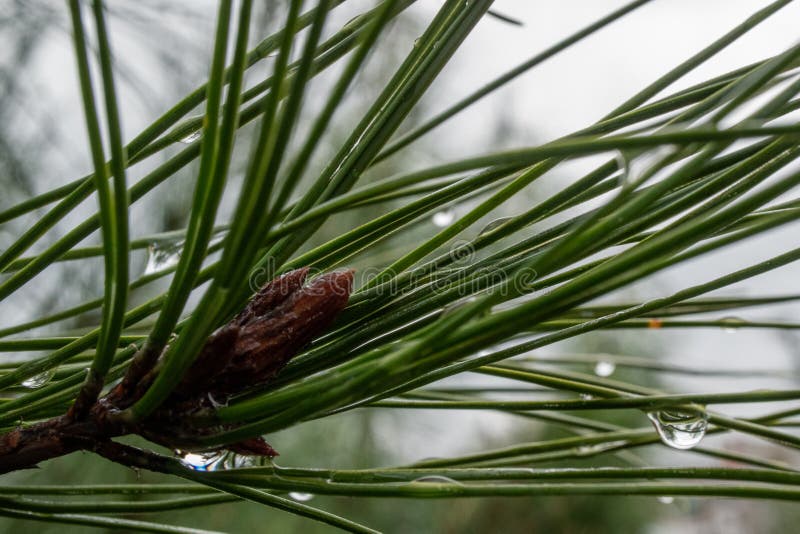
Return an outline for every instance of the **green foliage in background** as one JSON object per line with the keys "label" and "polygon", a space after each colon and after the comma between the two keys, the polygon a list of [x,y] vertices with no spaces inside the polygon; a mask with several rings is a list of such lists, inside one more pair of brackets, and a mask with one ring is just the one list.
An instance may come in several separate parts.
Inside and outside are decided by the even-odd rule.
{"label": "green foliage in background", "polygon": [[[790,464],[702,442],[705,435],[742,433],[797,449],[795,409],[772,410],[767,403],[800,399],[797,389],[671,394],[641,372],[693,372],[655,360],[598,353],[549,360],[532,351],[599,330],[691,327],[796,329],[798,323],[731,320],[731,310],[796,301],[800,295],[780,292],[735,299],[712,293],[800,260],[800,248],[785,242],[781,254],[654,299],[637,302],[601,299],[664,270],[728,247],[742,247],[799,218],[800,128],[791,115],[800,107],[800,46],[673,93],[669,87],[789,3],[775,0],[592,124],[554,141],[420,168],[403,150],[484,96],[650,1],[636,0],[552,46],[437,115],[418,116],[419,126],[405,126],[433,82],[482,17],[492,16],[490,0],[446,0],[321,170],[309,165],[338,121],[342,102],[394,22],[414,0],[384,0],[338,29],[329,27],[329,14],[345,0],[289,1],[281,31],[264,37],[252,20],[253,1],[220,0],[209,79],[126,144],[122,139],[112,51],[101,0],[86,6],[71,0],[69,8],[94,173],[18,203],[0,213],[0,223],[9,224],[42,207],[47,210],[0,254],[0,299],[8,299],[58,262],[103,259],[104,297],[0,330],[3,353],[47,351],[39,358],[0,363],[0,423],[5,431],[65,414],[80,391],[93,397],[120,378],[136,352],[163,353],[158,377],[139,401],[118,416],[127,421],[142,420],[168,398],[210,334],[244,306],[256,286],[300,266],[320,272],[357,265],[359,284],[333,328],[292,360],[269,387],[194,416],[220,429],[203,440],[208,449],[293,428],[306,440],[324,440],[344,419],[378,433],[359,413],[410,410],[489,410],[545,423],[552,432],[511,446],[475,448],[468,454],[385,467],[365,453],[365,464],[349,470],[317,458],[316,465],[249,464],[243,458],[215,458],[194,466],[138,439],[135,444],[163,455],[171,476],[145,474],[139,482],[123,467],[109,483],[88,485],[4,485],[0,490],[0,516],[134,531],[196,532],[147,513],[255,503],[354,532],[373,532],[373,525],[357,523],[359,498],[410,499],[520,497],[587,496],[730,497],[795,501],[800,497],[800,473]],[[190,210],[184,229],[137,237],[129,208],[195,161]],[[480,225],[534,182],[574,160],[601,155],[605,161],[515,215]],[[655,465],[638,455],[647,446],[670,447],[684,456],[726,461],[713,466]],[[436,382],[466,373],[494,377],[529,395],[510,398],[502,387],[444,388]],[[81,203],[96,194],[98,211],[46,246],[41,241]],[[315,113],[308,127],[298,128],[313,77],[333,69],[336,81],[324,95],[314,95]],[[131,254],[148,247],[155,266],[138,279],[130,274]],[[44,336],[34,330],[79,318],[86,328]],[[245,72],[271,56],[271,75],[245,85]],[[351,515],[326,512],[327,497],[350,497]],[[248,153],[243,179],[230,180],[234,149]],[[727,404],[758,406],[763,414],[750,418],[726,415]],[[129,180],[129,168],[167,154],[138,182]],[[328,239],[325,222],[344,213],[354,222]],[[235,209],[227,221],[217,216],[223,195],[234,195]],[[128,297],[164,279],[170,281],[141,303]],[[97,37],[97,70],[93,70],[86,31]],[[433,217],[438,229],[419,240],[420,225]],[[254,127],[252,146],[242,142],[238,128]],[[99,231],[101,245],[81,246],[82,240]],[[259,45],[246,50],[253,31]]]}

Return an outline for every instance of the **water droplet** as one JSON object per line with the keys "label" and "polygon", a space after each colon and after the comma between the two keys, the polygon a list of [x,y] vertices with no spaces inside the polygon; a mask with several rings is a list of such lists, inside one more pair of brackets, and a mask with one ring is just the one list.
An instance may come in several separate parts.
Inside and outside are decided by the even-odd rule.
{"label": "water droplet", "polygon": [[616,368],[616,364],[613,362],[605,360],[602,360],[597,362],[594,368],[594,372],[597,376],[602,377],[607,377],[613,374]]}
{"label": "water droplet", "polygon": [[208,466],[208,471],[216,471],[254,467],[260,467],[272,464],[271,458],[264,456],[260,456],[244,455],[229,451],[223,451],[215,462]]}
{"label": "water droplet", "polygon": [[144,273],[146,275],[156,273],[177,265],[180,258],[183,247],[183,241],[177,242],[156,242],[151,244],[148,248],[148,258]]}
{"label": "water droplet", "polygon": [[663,443],[673,448],[684,450],[689,449],[699,444],[706,432],[708,424],[706,413],[684,412],[673,410],[663,410],[661,411],[647,413],[648,418],[650,419]]}
{"label": "water droplet", "polygon": [[580,395],[580,399],[585,401],[592,400],[593,398],[593,396],[591,394],[587,393],[581,393]]}
{"label": "water droplet", "polygon": [[504,224],[508,221],[514,217],[503,217],[494,220],[488,223],[478,234],[479,237],[490,232]]}
{"label": "water droplet", "polygon": [[723,330],[727,333],[735,333],[741,327],[747,323],[743,319],[736,317],[724,317],[719,321],[723,326]]}
{"label": "water droplet", "polygon": [[26,379],[21,383],[22,387],[33,389],[37,389],[42,387],[48,383],[53,377],[55,373],[55,370],[51,369],[45,371],[41,373],[30,377]]}
{"label": "water droplet", "polygon": [[180,139],[180,142],[184,144],[190,144],[198,140],[202,136],[201,130],[198,129],[190,133],[184,137]]}
{"label": "water droplet", "polygon": [[200,452],[194,452],[175,450],[176,456],[180,457],[182,462],[193,470],[200,471],[211,471],[215,470],[217,462],[221,459],[223,455],[220,451]]}
{"label": "water droplet", "polygon": [[289,497],[298,502],[307,502],[313,499],[314,495],[310,493],[298,492],[289,492]]}
{"label": "water droplet", "polygon": [[415,38],[413,45],[415,48],[419,46],[421,42],[421,38],[417,38],[416,40]]}
{"label": "water droplet", "polygon": [[433,215],[432,220],[433,224],[439,227],[445,227],[451,224],[455,218],[455,211],[449,208],[438,212]]}
{"label": "water droplet", "polygon": [[670,496],[661,496],[657,497],[658,502],[662,504],[672,504],[674,501],[674,497]]}
{"label": "water droplet", "polygon": [[219,470],[252,467],[258,464],[256,461],[258,457],[248,456],[229,452],[224,454],[220,461],[214,464],[214,470]]}
{"label": "water droplet", "polygon": [[217,471],[258,466],[268,463],[269,459],[256,456],[243,455],[228,451],[215,451],[193,452],[176,450],[175,453],[181,459],[184,464],[193,469],[199,471]]}

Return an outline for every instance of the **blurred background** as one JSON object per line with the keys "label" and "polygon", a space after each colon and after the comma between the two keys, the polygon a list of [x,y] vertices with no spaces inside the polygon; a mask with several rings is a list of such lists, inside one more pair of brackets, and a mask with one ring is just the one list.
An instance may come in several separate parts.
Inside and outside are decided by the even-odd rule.
{"label": "blurred background", "polygon": [[[508,148],[537,145],[589,125],[649,83],[726,32],[765,4],[756,0],[655,0],[500,89],[370,172],[365,181],[450,160]],[[87,174],[91,168],[65,3],[54,0],[0,0],[0,210]],[[787,532],[800,520],[800,511],[791,504],[713,499],[599,498],[535,498],[425,501],[313,497],[315,505],[387,532],[640,532],[644,533]],[[280,454],[278,464],[314,467],[361,467],[402,464],[428,457],[446,456],[564,434],[534,420],[481,412],[440,412],[366,409],[303,425],[268,437]],[[108,0],[125,139],[135,135],[206,78],[211,51],[217,3],[210,0]],[[790,331],[695,329],[673,329],[657,331],[607,331],[552,346],[534,356],[577,360],[586,353],[634,356],[693,368],[754,371],[750,377],[713,378],[618,368],[617,375],[674,392],[741,391],[766,387],[798,387],[798,336]],[[523,23],[516,25],[486,16],[448,65],[402,130],[449,105],[552,44],[624,4],[609,0],[566,0],[559,2],[496,0],[494,9]],[[389,38],[370,59],[309,170],[309,178],[323,166],[403,58],[441,3],[436,0],[421,0],[394,21]],[[103,294],[101,259],[58,263],[4,302],[0,315],[0,328],[72,306]],[[772,232],[770,236],[675,268],[613,296],[616,301],[638,300],[665,294],[781,252],[797,241],[797,225]],[[790,5],[670,88],[671,92],[775,54],[796,42],[800,5]],[[328,532],[329,528],[249,503],[147,516],[165,522],[233,532]],[[196,164],[191,164],[131,209],[134,237],[182,228],[188,216]],[[156,475],[134,472],[87,455],[75,454],[49,462],[40,470],[3,476],[3,484],[47,484],[153,481]],[[589,157],[560,166],[463,235],[468,239],[494,218],[516,214],[603,160]],[[358,269],[383,266],[452,217],[470,209],[467,202],[356,258],[349,264]],[[739,296],[797,292],[798,269],[791,266],[720,293]],[[628,461],[708,464],[711,460],[655,446],[635,452],[635,458],[587,457],[582,465],[613,465]],[[392,207],[379,205],[336,215],[315,238],[318,244]],[[708,439],[767,459],[791,461],[784,449],[741,436],[725,435]],[[258,2],[252,40],[256,42],[283,25],[284,1]],[[96,210],[96,198],[90,197],[29,252],[42,250]],[[308,117],[319,109],[337,68],[313,80],[304,103]],[[350,0],[334,11],[325,29],[329,34],[375,2]],[[4,249],[46,209],[0,225],[0,250]],[[798,317],[797,305],[747,309],[748,320],[785,320]],[[81,528],[0,520],[0,531],[77,532]],[[251,128],[243,128],[230,185],[235,192],[250,145]],[[131,168],[127,179],[133,183],[181,148],[180,144]],[[69,324],[57,324],[41,332],[79,332],[99,316],[89,314]],[[257,83],[271,71],[269,57],[248,71],[246,82]],[[487,378],[476,375],[447,380],[441,388],[486,384]],[[145,287],[130,296],[134,305],[166,287],[164,283]],[[132,274],[143,273],[149,261],[145,248],[133,256]],[[227,222],[235,197],[228,194],[219,213],[220,222]],[[639,425],[647,422],[643,414],[627,412],[622,424]],[[725,406],[731,415],[751,415],[745,407]],[[36,357],[29,354],[2,354],[4,359]],[[573,363],[573,368],[592,369],[593,363]],[[96,233],[83,244],[99,243]]]}

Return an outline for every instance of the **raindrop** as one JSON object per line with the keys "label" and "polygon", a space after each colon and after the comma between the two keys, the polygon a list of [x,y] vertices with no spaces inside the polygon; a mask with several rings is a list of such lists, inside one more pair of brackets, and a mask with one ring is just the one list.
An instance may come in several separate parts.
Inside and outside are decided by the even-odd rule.
{"label": "raindrop", "polygon": [[741,327],[747,323],[743,319],[736,317],[726,317],[719,320],[723,326],[723,330],[727,333],[735,333]]}
{"label": "raindrop", "polygon": [[658,502],[662,504],[672,504],[674,501],[674,497],[670,496],[661,496],[657,497]]}
{"label": "raindrop", "polygon": [[693,412],[684,412],[673,410],[663,410],[661,411],[647,413],[648,418],[650,419],[663,443],[673,448],[683,450],[689,449],[699,444],[706,432],[708,424],[707,415],[703,412],[699,413]]}
{"label": "raindrop", "polygon": [[613,362],[605,360],[602,360],[597,362],[594,368],[594,372],[597,376],[602,377],[608,377],[613,374],[616,368],[616,364]]}
{"label": "raindrop", "polygon": [[220,460],[214,464],[212,469],[208,470],[219,470],[252,467],[256,465],[256,457],[237,454],[229,451],[228,453],[224,454]]}
{"label": "raindrop", "polygon": [[183,247],[183,241],[177,242],[156,242],[149,245],[148,250],[148,257],[146,266],[144,272],[145,275],[156,273],[177,265],[180,258]]}
{"label": "raindrop", "polygon": [[190,144],[198,140],[202,136],[201,130],[198,129],[181,138],[180,142],[184,144]]}
{"label": "raindrop", "polygon": [[451,224],[455,218],[455,211],[449,208],[438,212],[433,215],[432,220],[433,224],[439,227],[445,227]]}
{"label": "raindrop", "polygon": [[580,399],[586,401],[592,400],[593,398],[594,397],[590,394],[588,393],[581,393],[580,395]]}
{"label": "raindrop", "polygon": [[298,502],[307,502],[313,499],[314,495],[310,493],[298,492],[289,492],[289,497]]}
{"label": "raindrop", "polygon": [[488,223],[478,234],[479,237],[490,232],[494,230],[504,224],[508,221],[512,219],[512,217],[503,217],[494,220]]}
{"label": "raindrop", "polygon": [[236,469],[254,467],[263,467],[272,463],[270,457],[262,456],[244,455],[229,451],[223,451],[218,457],[218,459],[208,466],[208,471],[216,471],[232,469]]}
{"label": "raindrop", "polygon": [[53,377],[55,373],[55,370],[51,369],[45,371],[41,373],[30,377],[26,379],[21,383],[22,387],[33,389],[37,389],[42,387],[48,383]]}
{"label": "raindrop", "polygon": [[176,456],[180,457],[182,462],[187,466],[196,471],[214,471],[223,455],[220,451],[200,452],[192,452],[177,450],[175,452]]}

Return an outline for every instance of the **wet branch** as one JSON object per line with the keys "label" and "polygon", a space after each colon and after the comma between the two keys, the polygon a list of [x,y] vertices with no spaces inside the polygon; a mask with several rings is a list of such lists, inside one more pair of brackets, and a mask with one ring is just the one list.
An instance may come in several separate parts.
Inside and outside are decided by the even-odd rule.
{"label": "wet branch", "polygon": [[[324,331],[347,303],[352,286],[353,271],[335,272],[320,276],[305,284],[309,269],[303,268],[287,273],[263,286],[237,316],[210,335],[194,362],[165,403],[145,420],[134,423],[123,422],[113,415],[135,403],[156,379],[160,355],[153,357],[146,345],[129,366],[123,379],[106,394],[87,407],[75,408],[88,400],[79,396],[67,414],[28,426],[20,427],[0,436],[0,473],[35,467],[40,462],[81,450],[92,451],[128,466],[158,470],[152,457],[149,465],[138,465],[144,456],[110,440],[121,435],[136,434],[167,447],[202,451],[201,439],[222,431],[230,430],[237,425],[200,425],[192,415],[202,410],[213,410],[216,403],[224,403],[231,397],[269,384],[290,359]],[[260,437],[252,438],[220,447],[240,454],[273,457],[278,453]]]}

